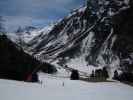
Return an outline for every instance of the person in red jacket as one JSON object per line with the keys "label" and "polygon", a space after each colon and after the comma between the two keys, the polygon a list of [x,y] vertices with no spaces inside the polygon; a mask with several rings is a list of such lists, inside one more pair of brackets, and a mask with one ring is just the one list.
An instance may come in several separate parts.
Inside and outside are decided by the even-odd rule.
{"label": "person in red jacket", "polygon": [[32,74],[29,74],[26,80],[26,81],[31,82],[32,80]]}
{"label": "person in red jacket", "polygon": [[28,82],[39,82],[38,76],[37,73],[32,73],[34,74],[29,74],[26,80]]}

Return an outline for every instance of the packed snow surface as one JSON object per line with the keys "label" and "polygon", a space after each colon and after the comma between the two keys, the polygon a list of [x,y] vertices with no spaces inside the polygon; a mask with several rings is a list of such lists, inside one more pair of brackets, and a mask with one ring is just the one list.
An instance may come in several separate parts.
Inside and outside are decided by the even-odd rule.
{"label": "packed snow surface", "polygon": [[68,78],[54,77],[50,75],[45,75],[41,74],[40,76],[40,80],[42,80],[42,84],[36,83],[29,83],[13,81],[5,80],[0,79],[0,99],[3,100],[132,100],[133,96],[133,87],[128,86],[118,82],[112,82],[94,83],[90,83],[86,82],[69,80]]}

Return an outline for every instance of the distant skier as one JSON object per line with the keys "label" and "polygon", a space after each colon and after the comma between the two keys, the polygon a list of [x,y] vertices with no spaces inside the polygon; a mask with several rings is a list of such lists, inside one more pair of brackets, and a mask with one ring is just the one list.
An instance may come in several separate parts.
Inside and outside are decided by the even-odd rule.
{"label": "distant skier", "polygon": [[39,80],[39,84],[41,84],[42,86],[43,82],[42,80],[41,80]]}
{"label": "distant skier", "polygon": [[29,74],[26,80],[27,82],[31,82],[32,78],[32,74]]}
{"label": "distant skier", "polygon": [[64,82],[62,82],[62,86],[64,87]]}

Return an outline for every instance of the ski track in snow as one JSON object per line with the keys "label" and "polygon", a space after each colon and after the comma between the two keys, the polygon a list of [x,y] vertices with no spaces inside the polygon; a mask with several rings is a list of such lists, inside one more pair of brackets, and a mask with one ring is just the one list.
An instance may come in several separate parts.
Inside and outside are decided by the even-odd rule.
{"label": "ski track in snow", "polygon": [[[49,75],[45,74],[40,74],[40,80],[42,80],[42,84],[34,83],[28,83],[15,81],[5,80],[0,79],[0,99],[3,100],[75,100],[73,99],[78,100],[132,100],[133,96],[133,87],[128,86],[118,82],[113,82],[105,83],[107,82],[99,83],[89,83],[80,81],[76,81],[70,80],[66,78],[59,78],[53,77]],[[64,83],[64,87],[63,85]]]}

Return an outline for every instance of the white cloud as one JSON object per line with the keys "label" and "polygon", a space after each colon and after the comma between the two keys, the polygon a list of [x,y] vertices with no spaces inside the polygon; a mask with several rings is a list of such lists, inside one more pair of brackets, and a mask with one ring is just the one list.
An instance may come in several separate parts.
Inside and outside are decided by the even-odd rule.
{"label": "white cloud", "polygon": [[20,17],[16,16],[18,17],[11,16],[13,17],[9,16],[6,16],[5,18],[6,20],[5,25],[7,30],[16,30],[16,28],[20,27],[18,26],[23,26],[32,25],[32,21],[33,19],[29,17],[25,17],[19,16]]}
{"label": "white cloud", "polygon": [[45,24],[50,22],[51,21],[56,20],[60,18],[61,18],[69,13],[71,9],[75,8],[80,5],[81,5],[81,1],[83,2],[83,0],[4,0],[0,0],[0,15],[1,15],[7,18],[6,22],[6,26],[8,30],[13,30],[17,27],[15,26],[22,26],[35,24],[35,22],[42,24],[41,23],[41,22]]}

